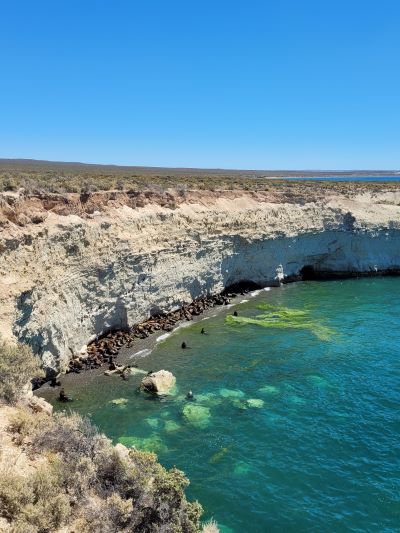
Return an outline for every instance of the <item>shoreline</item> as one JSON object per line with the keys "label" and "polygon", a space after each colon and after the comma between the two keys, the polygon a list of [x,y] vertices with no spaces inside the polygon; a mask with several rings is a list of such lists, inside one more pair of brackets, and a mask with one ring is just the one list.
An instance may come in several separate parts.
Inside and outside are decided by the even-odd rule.
{"label": "shoreline", "polygon": [[[118,357],[118,365],[136,364],[141,368],[141,362],[145,362],[147,358],[159,343],[173,335],[180,330],[202,322],[228,311],[234,307],[247,302],[252,298],[264,291],[268,291],[280,287],[277,286],[273,287],[265,287],[249,291],[244,295],[239,294],[235,297],[233,302],[225,305],[220,305],[206,309],[201,315],[193,316],[192,320],[188,321],[184,320],[179,322],[170,332],[155,332],[161,335],[152,334],[143,339],[137,339],[134,346],[129,347],[125,346],[121,347]],[[108,367],[106,364],[91,370],[83,371],[79,373],[71,372],[62,374],[58,377],[62,382],[62,386],[68,389],[68,385],[74,386],[81,383],[93,384],[100,378],[104,377],[108,380],[122,379],[120,375],[115,375],[105,376],[104,373]],[[52,402],[58,399],[59,391],[61,387],[52,387],[49,380],[33,391],[34,396],[42,397],[48,401]],[[64,404],[64,406],[70,406],[74,404]]]}
{"label": "shoreline", "polygon": [[[217,297],[224,293],[232,295],[227,303],[209,307],[197,315],[192,315],[190,319],[182,319],[177,321],[172,329],[168,331],[159,329],[142,338],[135,338],[134,345],[122,345],[118,350],[118,365],[141,366],[139,361],[144,361],[151,354],[158,343],[168,338],[179,330],[209,319],[249,300],[263,291],[268,291],[274,288],[278,289],[283,285],[305,281],[337,281],[357,278],[378,277],[400,277],[400,269],[388,269],[383,271],[375,271],[359,273],[332,272],[316,273],[316,277],[311,277],[309,272],[302,275],[285,278],[281,284],[268,285],[264,287],[242,290],[243,294],[226,291],[212,297]],[[62,379],[62,385],[75,384],[84,382],[91,383],[103,376],[108,367],[107,362],[92,369],[66,372],[58,375],[58,379]],[[41,385],[33,389],[33,394],[48,400],[56,399],[60,388],[51,386],[51,379],[46,379]],[[102,339],[110,335],[115,339],[122,330],[118,330],[112,333],[105,334]],[[120,374],[113,376],[107,376],[107,379],[121,378]],[[195,300],[190,304],[186,304],[182,307],[187,307],[197,301]],[[131,329],[135,329],[143,323],[139,323]],[[50,390],[55,393],[50,395],[50,399],[49,395]],[[239,285],[231,287],[236,289]],[[179,311],[170,312],[175,313]]]}
{"label": "shoreline", "polygon": [[[252,284],[252,290],[242,282],[231,286],[232,292],[228,286],[222,293],[206,296],[209,300],[224,299],[224,303],[214,304],[209,306],[197,314],[191,314],[189,319],[184,317],[177,319],[171,329],[165,330],[161,328],[155,329],[141,337],[136,334],[147,325],[155,322],[156,317],[151,317],[135,325],[128,331],[119,329],[105,333],[95,341],[88,344],[88,350],[91,345],[96,347],[98,343],[106,343],[111,341],[113,354],[104,354],[102,362],[91,368],[84,368],[85,355],[70,359],[70,365],[74,365],[77,359],[81,359],[80,366],[58,374],[56,379],[62,379],[63,383],[77,383],[85,380],[92,381],[103,375],[108,368],[108,359],[111,355],[118,366],[138,364],[143,359],[150,355],[158,343],[172,335],[180,329],[199,323],[227,310],[234,306],[244,302],[264,290],[268,290],[289,284],[304,281],[335,281],[358,278],[400,276],[400,268],[363,272],[344,272],[340,271],[320,272],[304,268],[301,274],[284,278],[280,284],[275,283],[256,288],[254,282],[246,282]],[[34,384],[33,391],[35,395],[40,396],[40,391],[56,390],[60,388],[51,386],[51,377],[46,377],[40,383]],[[177,310],[159,315],[164,321],[170,314],[183,313],[189,308],[195,306],[198,298],[189,303],[182,306]],[[116,348],[114,342],[124,334],[130,337],[130,341],[125,342]],[[115,376],[107,376],[111,378]]]}

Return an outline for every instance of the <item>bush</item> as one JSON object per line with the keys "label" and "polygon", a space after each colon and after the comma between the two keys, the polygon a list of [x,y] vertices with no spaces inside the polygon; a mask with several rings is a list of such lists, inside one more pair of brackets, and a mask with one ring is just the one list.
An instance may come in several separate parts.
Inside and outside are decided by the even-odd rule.
{"label": "bush", "polygon": [[0,471],[0,510],[1,516],[9,520],[14,520],[18,515],[23,507],[31,501],[31,496],[30,489],[24,477],[17,475],[7,466]]}
{"label": "bush", "polygon": [[23,478],[11,473],[0,473],[0,516],[12,521],[14,532],[51,532],[68,523],[75,530],[83,533],[95,531],[99,533],[128,532],[152,533],[156,531],[183,533],[199,533],[202,508],[197,502],[187,502],[184,491],[189,482],[183,473],[175,468],[167,470],[158,463],[155,454],[122,447],[117,448],[88,421],[77,415],[56,414],[52,417],[32,414],[27,410],[21,409],[10,421],[10,428],[19,437],[13,441],[21,444],[26,436],[31,454],[39,454],[46,459],[36,471]]}
{"label": "bush", "polygon": [[0,398],[9,403],[15,403],[23,394],[23,389],[33,377],[40,377],[44,375],[41,367],[39,358],[35,356],[29,346],[22,344],[13,345],[6,342],[0,338]]}

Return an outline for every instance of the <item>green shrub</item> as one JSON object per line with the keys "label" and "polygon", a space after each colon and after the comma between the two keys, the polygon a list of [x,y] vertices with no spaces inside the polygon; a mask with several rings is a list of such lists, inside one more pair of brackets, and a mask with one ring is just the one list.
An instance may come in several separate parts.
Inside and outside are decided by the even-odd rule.
{"label": "green shrub", "polygon": [[43,376],[39,358],[35,356],[29,346],[22,344],[13,345],[6,342],[0,338],[0,399],[4,399],[7,403],[15,403],[21,397],[24,388],[33,377],[38,377]]}
{"label": "green shrub", "polygon": [[24,477],[15,474],[10,467],[5,467],[0,470],[0,515],[9,520],[14,520],[25,506],[31,502],[32,495],[29,487]]}
{"label": "green shrub", "polygon": [[73,525],[73,529],[83,533],[95,531],[99,533],[126,532],[151,533],[158,531],[181,533],[199,533],[202,508],[197,502],[188,502],[184,492],[189,482],[183,473],[175,468],[167,470],[158,463],[154,454],[133,449],[117,448],[88,421],[77,415],[57,414],[51,417],[32,414],[26,409],[21,409],[10,421],[10,428],[19,438],[15,442],[23,442],[24,438],[28,437],[30,453],[39,454],[47,459],[36,471],[23,478],[15,474],[0,475],[0,516],[12,521],[15,532],[26,532],[45,533],[56,530],[67,523]]}

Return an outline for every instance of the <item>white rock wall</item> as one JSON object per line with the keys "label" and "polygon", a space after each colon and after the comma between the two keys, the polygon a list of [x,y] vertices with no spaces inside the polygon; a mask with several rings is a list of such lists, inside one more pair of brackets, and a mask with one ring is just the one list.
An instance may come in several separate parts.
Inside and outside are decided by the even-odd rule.
{"label": "white rock wall", "polygon": [[1,271],[3,307],[0,318],[19,340],[30,343],[48,368],[64,368],[71,356],[92,338],[110,328],[133,325],[157,310],[169,310],[206,292],[219,292],[226,286],[242,280],[249,280],[265,285],[273,282],[280,264],[286,276],[298,274],[303,265],[312,265],[321,271],[366,272],[400,267],[400,211],[398,205],[377,206],[354,200],[352,205],[340,200],[334,205],[255,204],[251,202],[219,206],[185,206],[174,211],[157,207],[134,210],[122,208],[87,221],[75,216],[63,217],[50,216],[42,226],[23,231],[17,230],[2,241]]}

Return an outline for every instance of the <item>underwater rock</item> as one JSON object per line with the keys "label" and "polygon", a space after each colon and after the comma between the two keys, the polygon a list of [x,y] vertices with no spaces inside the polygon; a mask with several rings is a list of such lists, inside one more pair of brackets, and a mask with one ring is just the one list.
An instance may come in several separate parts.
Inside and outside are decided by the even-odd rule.
{"label": "underwater rock", "polygon": [[124,436],[119,438],[118,442],[129,448],[133,447],[141,450],[156,453],[162,453],[168,450],[167,448],[158,435],[152,435],[151,437],[145,438],[141,438],[130,436]]}
{"label": "underwater rock", "polygon": [[109,403],[119,406],[124,406],[128,403],[128,399],[123,398],[120,398],[112,400]]}
{"label": "underwater rock", "polygon": [[223,388],[221,389],[220,390],[220,395],[225,398],[243,398],[245,395],[243,391],[237,390],[235,390]]}
{"label": "underwater rock", "polygon": [[288,400],[290,403],[295,404],[302,405],[306,403],[306,401],[302,398],[296,395],[290,395],[288,398]]}
{"label": "underwater rock", "polygon": [[172,420],[167,420],[165,423],[165,424],[164,428],[166,432],[173,432],[177,431],[182,427],[174,421]]}
{"label": "underwater rock", "polygon": [[145,420],[148,425],[154,429],[156,429],[159,425],[159,420],[156,418],[148,418]]}
{"label": "underwater rock", "polygon": [[242,461],[240,461],[234,465],[233,474],[236,476],[243,476],[248,474],[252,469],[250,465]]}
{"label": "underwater rock", "polygon": [[222,399],[215,394],[213,393],[202,393],[204,394],[199,394],[195,396],[196,402],[201,404],[205,404],[211,406],[215,406],[221,403]]}
{"label": "underwater rock", "polygon": [[183,410],[183,414],[186,420],[192,425],[199,428],[204,428],[209,424],[211,415],[209,408],[191,403],[188,403]]}
{"label": "underwater rock", "polygon": [[320,388],[324,388],[328,386],[329,386],[329,384],[327,380],[322,377],[318,375],[309,375],[308,377],[307,375],[307,380],[313,384],[315,386]]}
{"label": "underwater rock", "polygon": [[170,372],[165,370],[160,370],[160,371],[152,373],[144,377],[141,382],[141,389],[147,392],[156,394],[161,395],[169,394],[175,385],[176,383],[176,379],[174,375]]}
{"label": "underwater rock", "polygon": [[237,399],[233,399],[232,404],[235,407],[239,409],[244,410],[248,409],[248,405],[246,401],[241,399],[235,398]]}
{"label": "underwater rock", "polygon": [[260,399],[247,399],[246,402],[249,407],[256,408],[262,408],[264,405],[264,401]]}
{"label": "underwater rock", "polygon": [[278,387],[271,385],[266,385],[257,390],[260,393],[266,394],[270,394],[272,395],[277,394],[280,392]]}
{"label": "underwater rock", "polygon": [[234,533],[234,530],[227,526],[218,522],[218,525],[219,533]]}

